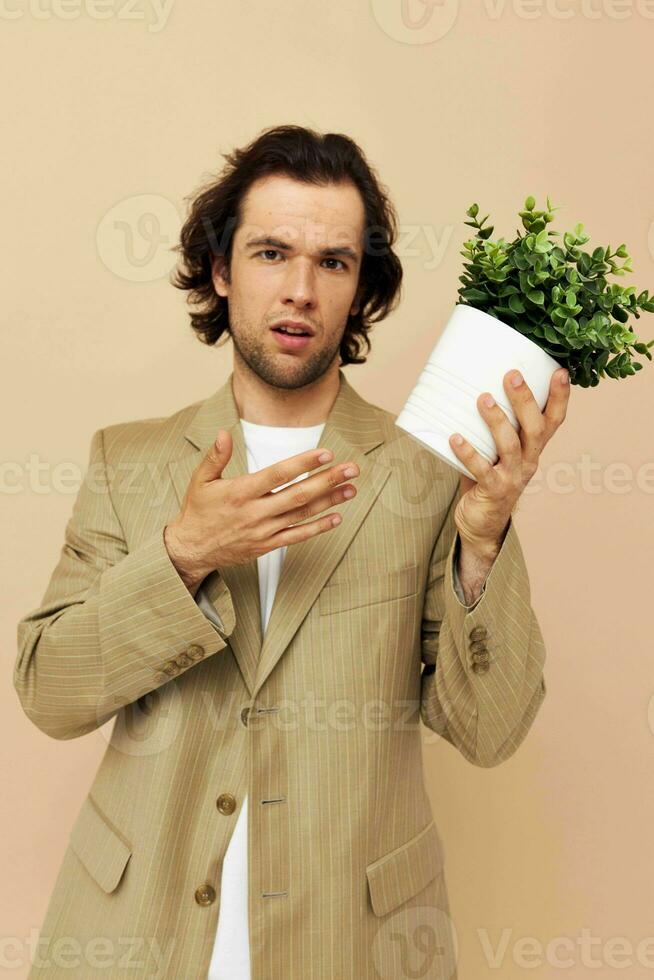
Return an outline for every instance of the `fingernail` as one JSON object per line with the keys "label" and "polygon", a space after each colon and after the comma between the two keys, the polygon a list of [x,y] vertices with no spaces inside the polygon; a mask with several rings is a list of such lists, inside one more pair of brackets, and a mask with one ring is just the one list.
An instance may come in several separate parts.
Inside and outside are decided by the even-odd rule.
{"label": "fingernail", "polygon": [[522,374],[518,373],[511,377],[511,384],[513,387],[517,387],[523,382]]}
{"label": "fingernail", "polygon": [[483,399],[483,403],[486,407],[490,408],[491,407],[495,404],[495,402],[494,398],[490,395],[486,395]]}
{"label": "fingernail", "polygon": [[332,457],[332,453],[329,451],[325,451],[318,457],[318,461],[322,462],[326,462],[330,461]]}
{"label": "fingernail", "polygon": [[567,371],[563,371],[559,376],[559,382],[564,385],[568,383],[569,379],[569,375]]}

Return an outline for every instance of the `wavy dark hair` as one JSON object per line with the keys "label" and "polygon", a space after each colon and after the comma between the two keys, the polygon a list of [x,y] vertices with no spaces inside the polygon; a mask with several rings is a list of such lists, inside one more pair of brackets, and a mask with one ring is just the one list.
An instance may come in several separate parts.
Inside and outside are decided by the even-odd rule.
{"label": "wavy dark hair", "polygon": [[358,312],[349,316],[340,347],[340,365],[366,362],[360,351],[371,351],[367,333],[372,324],[386,317],[400,301],[402,266],[392,247],[397,237],[397,216],[384,186],[358,146],[350,137],[336,133],[321,134],[301,126],[283,125],[264,130],[248,145],[223,155],[227,162],[217,177],[197,191],[180,234],[180,243],[172,249],[181,253],[181,259],[171,281],[176,288],[189,291],[186,303],[197,308],[190,313],[191,326],[199,340],[208,345],[216,345],[223,334],[225,343],[229,336],[228,300],[216,293],[212,280],[212,259],[215,254],[225,257],[224,276],[229,280],[233,237],[242,219],[242,202],[249,188],[257,179],[272,174],[285,175],[302,182],[320,185],[350,181],[358,188],[365,210],[363,252],[357,292]]}

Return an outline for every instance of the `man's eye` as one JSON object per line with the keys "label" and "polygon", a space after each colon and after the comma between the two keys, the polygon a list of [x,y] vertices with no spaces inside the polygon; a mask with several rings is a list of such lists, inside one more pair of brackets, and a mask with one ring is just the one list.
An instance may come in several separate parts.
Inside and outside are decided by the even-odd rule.
{"label": "man's eye", "polygon": [[[255,254],[262,256],[272,255],[274,256],[282,254],[280,250],[271,248],[269,249],[262,250]],[[342,260],[328,257],[322,261],[327,262],[333,262],[338,263],[339,267],[345,269],[346,265]]]}

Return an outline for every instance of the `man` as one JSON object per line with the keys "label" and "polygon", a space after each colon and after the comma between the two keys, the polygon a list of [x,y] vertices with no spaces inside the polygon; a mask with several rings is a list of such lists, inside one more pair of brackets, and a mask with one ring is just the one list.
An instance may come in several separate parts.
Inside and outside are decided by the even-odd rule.
{"label": "man", "polygon": [[[191,326],[206,344],[232,336],[234,371],[218,392],[165,418],[112,425],[93,435],[88,471],[74,507],[61,557],[40,606],[20,622],[14,684],[27,716],[56,739],[78,738],[116,716],[110,744],[75,823],[47,912],[30,977],[156,976],[242,980],[360,980],[404,976],[403,956],[422,954],[422,978],[456,978],[456,946],[444,874],[444,849],[422,781],[420,720],[478,766],[495,766],[513,754],[525,737],[545,696],[543,639],[531,605],[527,572],[511,515],[547,441],[565,417],[569,388],[555,375],[543,414],[525,384],[503,383],[522,429],[517,434],[498,405],[478,404],[496,439],[501,458],[492,467],[465,442],[452,446],[477,480],[462,476],[394,425],[394,415],[362,399],[347,381],[340,365],[357,362],[374,314],[381,319],[397,300],[402,269],[394,253],[395,214],[358,147],[349,139],[290,126],[271,129],[231,156],[224,174],[197,197],[180,236],[184,265],[175,283],[195,301]],[[429,941],[416,947],[417,928]]]}

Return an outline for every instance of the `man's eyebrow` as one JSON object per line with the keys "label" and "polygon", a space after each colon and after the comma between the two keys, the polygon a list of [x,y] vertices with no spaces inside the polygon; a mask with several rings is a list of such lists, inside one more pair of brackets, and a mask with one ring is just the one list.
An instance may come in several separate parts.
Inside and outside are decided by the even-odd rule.
{"label": "man's eyebrow", "polygon": [[[266,246],[279,249],[281,251],[292,251],[292,246],[285,242],[272,236],[264,236],[246,241],[246,248],[250,248],[260,246]],[[317,254],[321,257],[343,256],[352,259],[355,263],[358,259],[357,252],[348,246],[335,246],[333,247],[325,247],[319,250]]]}

